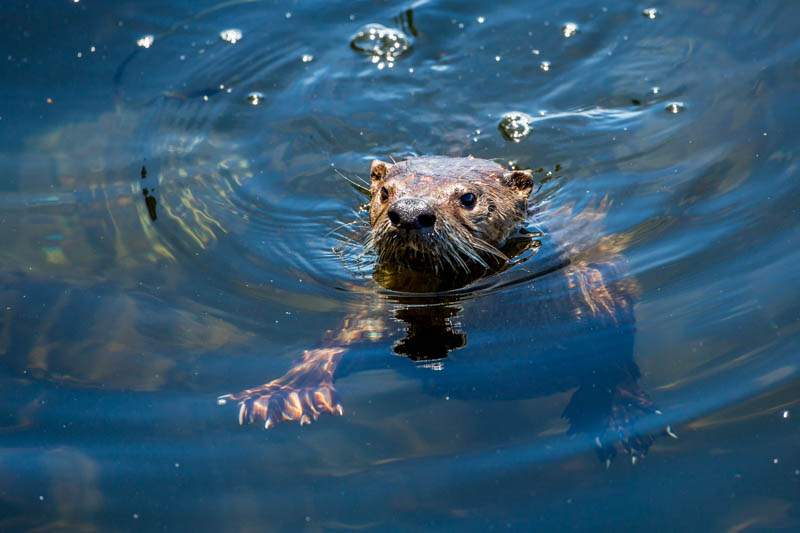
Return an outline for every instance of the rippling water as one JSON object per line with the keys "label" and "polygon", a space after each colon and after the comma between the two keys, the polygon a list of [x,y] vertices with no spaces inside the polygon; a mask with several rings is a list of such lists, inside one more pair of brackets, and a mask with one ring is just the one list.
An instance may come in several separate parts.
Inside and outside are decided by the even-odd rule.
{"label": "rippling water", "polygon": [[[796,5],[784,2],[571,3],[400,3],[118,2],[111,6],[78,0],[56,4],[14,2],[2,8],[4,101],[0,108],[0,396],[0,530],[120,530],[559,529],[774,531],[800,528],[799,386],[800,342],[797,163],[800,54]],[[541,233],[538,252],[522,254],[509,269],[450,293],[415,296],[381,288],[373,279],[373,257],[362,249],[369,161],[430,154],[492,158],[507,166],[536,169],[528,231]],[[216,406],[215,397],[274,380],[353,315],[376,323],[370,341],[351,346],[335,382],[345,416],[323,416],[311,425],[238,426],[234,405]],[[660,435],[640,462],[621,454],[606,468],[589,433],[573,432],[563,413],[597,377],[621,368],[640,376],[636,383],[661,412],[642,415],[637,427],[647,434],[670,427],[679,438]],[[574,315],[559,249],[575,263],[618,263],[613,281],[637,294],[630,320],[614,325]]]}

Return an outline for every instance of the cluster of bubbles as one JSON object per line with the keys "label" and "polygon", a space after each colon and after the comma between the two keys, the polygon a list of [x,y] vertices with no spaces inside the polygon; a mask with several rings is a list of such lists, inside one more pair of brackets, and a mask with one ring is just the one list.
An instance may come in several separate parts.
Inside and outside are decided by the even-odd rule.
{"label": "cluster of bubbles", "polygon": [[222,40],[227,42],[231,44],[235,44],[237,42],[242,39],[243,35],[242,31],[234,28],[232,29],[223,30],[219,35]]}
{"label": "cluster of bubbles", "polygon": [[371,60],[381,68],[382,66],[393,67],[397,58],[407,53],[411,47],[411,40],[404,32],[378,24],[367,24],[358,30],[351,39],[350,46],[355,50],[372,56]]}
{"label": "cluster of bubbles", "polygon": [[653,7],[649,8],[645,8],[642,12],[643,16],[650,19],[654,19],[659,16],[661,15],[661,11],[657,8]]}
{"label": "cluster of bubbles", "polygon": [[675,114],[679,113],[685,110],[685,104],[682,102],[672,102],[666,105],[666,111],[670,113]]}
{"label": "cluster of bubbles", "polygon": [[577,34],[579,30],[578,24],[571,22],[567,22],[562,28],[562,32],[564,37],[568,38],[573,36]]}
{"label": "cluster of bubbles", "polygon": [[260,105],[263,101],[265,97],[263,93],[258,91],[251,91],[247,96],[248,102],[252,105],[257,106],[255,105]]}
{"label": "cluster of bubbles", "polygon": [[509,141],[515,142],[519,142],[532,131],[531,124],[534,118],[524,112],[516,111],[511,111],[503,114],[499,123],[498,128],[504,138]]}
{"label": "cluster of bubbles", "polygon": [[153,43],[155,39],[153,35],[148,34],[143,36],[136,41],[137,46],[144,48],[149,48]]}

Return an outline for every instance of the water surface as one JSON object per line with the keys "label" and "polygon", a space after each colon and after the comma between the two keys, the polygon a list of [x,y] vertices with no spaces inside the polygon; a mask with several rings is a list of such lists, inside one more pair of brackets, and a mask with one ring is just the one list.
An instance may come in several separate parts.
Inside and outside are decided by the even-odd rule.
{"label": "water surface", "polygon": [[[800,46],[793,3],[771,2],[547,3],[418,2],[414,3],[118,2],[109,7],[84,0],[54,4],[12,2],[2,8],[4,97],[0,110],[0,396],[0,528],[4,530],[139,530],[564,529],[770,531],[799,528],[798,373],[800,341],[797,165]],[[416,300],[380,288],[372,279],[373,257],[362,253],[365,196],[352,183],[368,177],[369,161],[429,154],[481,157],[536,171],[528,230],[542,232],[540,252],[459,292]],[[235,406],[216,407],[215,397],[273,380],[355,312],[385,324],[373,341],[352,346],[337,382],[345,416],[324,416],[309,426],[238,426]],[[584,375],[620,361],[635,361],[640,385],[663,414],[643,417],[642,430],[657,432],[668,424],[680,438],[658,437],[641,462],[621,454],[606,469],[589,439],[571,433],[562,414]],[[545,311],[561,295],[559,246],[602,263],[611,253],[624,259],[616,281],[638,287],[633,323],[620,330]],[[445,359],[411,360],[395,353],[415,312],[442,320],[452,349]],[[612,330],[634,343],[599,360],[579,356]],[[356,36],[368,24],[382,24],[393,37],[373,56]],[[603,212],[588,223],[578,213]]]}

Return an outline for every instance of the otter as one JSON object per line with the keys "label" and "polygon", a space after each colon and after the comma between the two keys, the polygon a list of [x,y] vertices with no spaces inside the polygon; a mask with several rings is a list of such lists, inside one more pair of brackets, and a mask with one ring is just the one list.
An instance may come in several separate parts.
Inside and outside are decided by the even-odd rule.
{"label": "otter", "polygon": [[[403,292],[378,299],[393,303],[393,317],[407,324],[406,336],[396,343],[393,351],[419,363],[441,362],[450,351],[466,345],[466,335],[453,326],[455,316],[463,321],[479,309],[464,302],[451,291],[504,270],[522,249],[536,251],[541,242],[516,236],[528,217],[528,203],[534,182],[531,170],[509,170],[492,161],[470,157],[424,156],[391,163],[375,160],[370,167],[369,229],[365,246],[377,256],[373,277],[382,288]],[[552,269],[551,286],[538,306],[528,306],[522,323],[537,328],[535,354],[507,354],[505,358],[523,357],[530,374],[475,375],[469,384],[455,383],[438,373],[429,377],[427,385],[436,395],[473,395],[477,389],[491,390],[492,398],[514,398],[546,395],[578,386],[563,414],[571,423],[570,431],[588,435],[596,445],[600,458],[608,462],[619,452],[629,453],[634,460],[644,455],[655,436],[634,431],[635,422],[649,413],[659,413],[638,383],[639,371],[632,357],[634,328],[633,305],[635,291],[618,271],[614,247],[604,247],[605,254],[586,254],[573,248],[572,253]],[[281,377],[257,387],[218,397],[218,403],[239,402],[239,424],[262,421],[267,430],[285,420],[308,424],[324,413],[343,415],[344,411],[332,380],[347,348],[355,343],[382,337],[387,313],[378,305],[376,309],[349,315],[340,329],[330,333],[320,347],[305,351],[299,363]],[[576,342],[583,333],[604,332],[590,348]],[[566,322],[572,329],[565,334],[542,335],[549,325],[562,328]],[[572,220],[591,224],[600,217],[595,213],[583,213]],[[521,321],[519,315],[502,317],[503,309],[492,312],[501,319]]]}

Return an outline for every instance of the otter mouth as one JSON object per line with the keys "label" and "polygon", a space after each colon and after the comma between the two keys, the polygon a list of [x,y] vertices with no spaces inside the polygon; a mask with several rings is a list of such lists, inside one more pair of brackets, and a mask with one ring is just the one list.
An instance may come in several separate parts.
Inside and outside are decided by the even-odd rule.
{"label": "otter mouth", "polygon": [[372,231],[371,246],[377,253],[377,263],[384,267],[406,268],[421,271],[430,271],[435,273],[450,272],[470,273],[478,269],[483,270],[491,268],[497,264],[506,262],[510,259],[497,248],[475,237],[467,231],[460,232],[451,228],[446,228],[442,231],[434,227],[413,228],[389,225]]}

